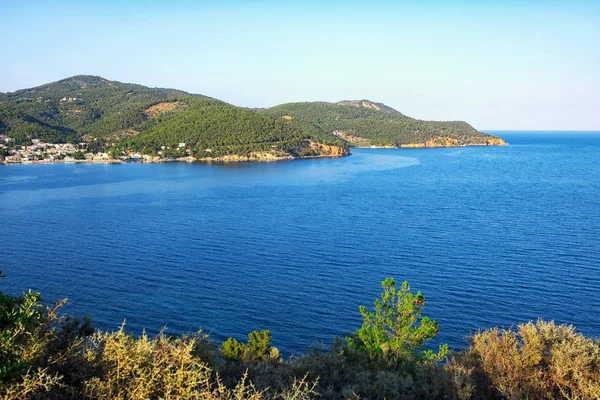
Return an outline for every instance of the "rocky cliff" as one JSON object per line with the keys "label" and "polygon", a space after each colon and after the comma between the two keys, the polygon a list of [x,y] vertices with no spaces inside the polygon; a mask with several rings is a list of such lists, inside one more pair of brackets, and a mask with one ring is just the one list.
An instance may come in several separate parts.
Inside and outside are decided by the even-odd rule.
{"label": "rocky cliff", "polygon": [[[458,139],[449,137],[439,136],[421,143],[417,143],[403,144],[398,147],[405,148],[427,148],[448,147],[452,147],[465,146],[465,144],[461,144]],[[481,138],[481,140],[476,140],[467,144],[470,146],[499,146],[506,145],[506,142],[500,138],[494,137],[487,138]]]}

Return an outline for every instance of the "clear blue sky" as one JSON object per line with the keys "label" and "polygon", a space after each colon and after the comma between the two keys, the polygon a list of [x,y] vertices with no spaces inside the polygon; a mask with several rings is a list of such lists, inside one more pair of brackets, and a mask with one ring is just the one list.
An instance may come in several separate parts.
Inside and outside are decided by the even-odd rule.
{"label": "clear blue sky", "polygon": [[383,102],[408,115],[421,119],[466,120],[479,129],[563,129],[600,130],[600,0],[542,1],[246,1],[66,1],[0,0],[0,91],[13,91],[80,74],[100,75],[108,79],[161,87],[171,87],[212,96],[240,106],[263,107],[291,101],[361,99]]}

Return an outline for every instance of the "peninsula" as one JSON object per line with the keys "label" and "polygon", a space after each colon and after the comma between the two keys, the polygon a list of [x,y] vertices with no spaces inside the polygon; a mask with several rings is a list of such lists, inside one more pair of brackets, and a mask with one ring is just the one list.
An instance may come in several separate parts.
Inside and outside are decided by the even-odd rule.
{"label": "peninsula", "polygon": [[416,120],[382,104],[366,100],[342,101],[336,103],[314,102],[285,104],[265,109],[249,109],[232,105],[217,99],[173,89],[154,88],[108,80],[100,77],[80,75],[32,88],[9,93],[0,93],[0,161],[5,163],[90,162],[115,162],[135,160],[149,162],[176,161],[270,161],[301,158],[349,156],[351,147],[443,147],[506,144],[501,138],[479,132],[464,121],[439,122]]}

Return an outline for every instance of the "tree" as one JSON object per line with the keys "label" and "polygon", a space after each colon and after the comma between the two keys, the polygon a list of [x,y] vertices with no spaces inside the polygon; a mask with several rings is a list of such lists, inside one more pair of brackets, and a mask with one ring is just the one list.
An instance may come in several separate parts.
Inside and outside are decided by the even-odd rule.
{"label": "tree", "polygon": [[380,299],[375,300],[374,311],[368,311],[364,305],[359,308],[363,321],[362,327],[358,329],[353,337],[348,338],[349,343],[369,352],[373,358],[379,356],[389,361],[406,360],[440,360],[446,357],[448,350],[448,345],[441,345],[438,353],[422,349],[423,344],[436,336],[438,332],[438,326],[437,322],[421,315],[425,302],[425,298],[421,292],[411,293],[409,284],[405,281],[398,290],[394,278],[387,278],[382,283],[383,292]]}

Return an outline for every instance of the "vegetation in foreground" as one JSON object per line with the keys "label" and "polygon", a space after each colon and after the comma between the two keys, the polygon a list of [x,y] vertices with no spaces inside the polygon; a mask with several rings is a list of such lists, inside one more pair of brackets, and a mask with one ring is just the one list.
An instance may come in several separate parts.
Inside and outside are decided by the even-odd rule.
{"label": "vegetation in foreground", "polygon": [[382,284],[383,292],[371,311],[360,306],[363,323],[361,327],[344,339],[338,338],[329,349],[312,348],[306,355],[283,360],[278,350],[272,346],[269,331],[251,332],[246,343],[231,338],[218,347],[202,332],[176,337],[162,333],[154,337],[131,335],[123,327],[115,332],[93,330],[89,319],[75,319],[58,313],[63,301],[51,307],[44,306],[40,294],[29,291],[18,297],[0,293],[0,397],[8,399],[353,399],[600,399],[600,342],[577,333],[573,327],[540,321],[520,325],[515,329],[493,329],[481,331],[468,338],[469,348],[449,354],[447,346],[441,346],[437,352],[424,348],[425,343],[437,335],[437,322],[421,315],[426,300],[421,293],[413,294],[405,281],[398,289],[394,280],[388,278]]}

